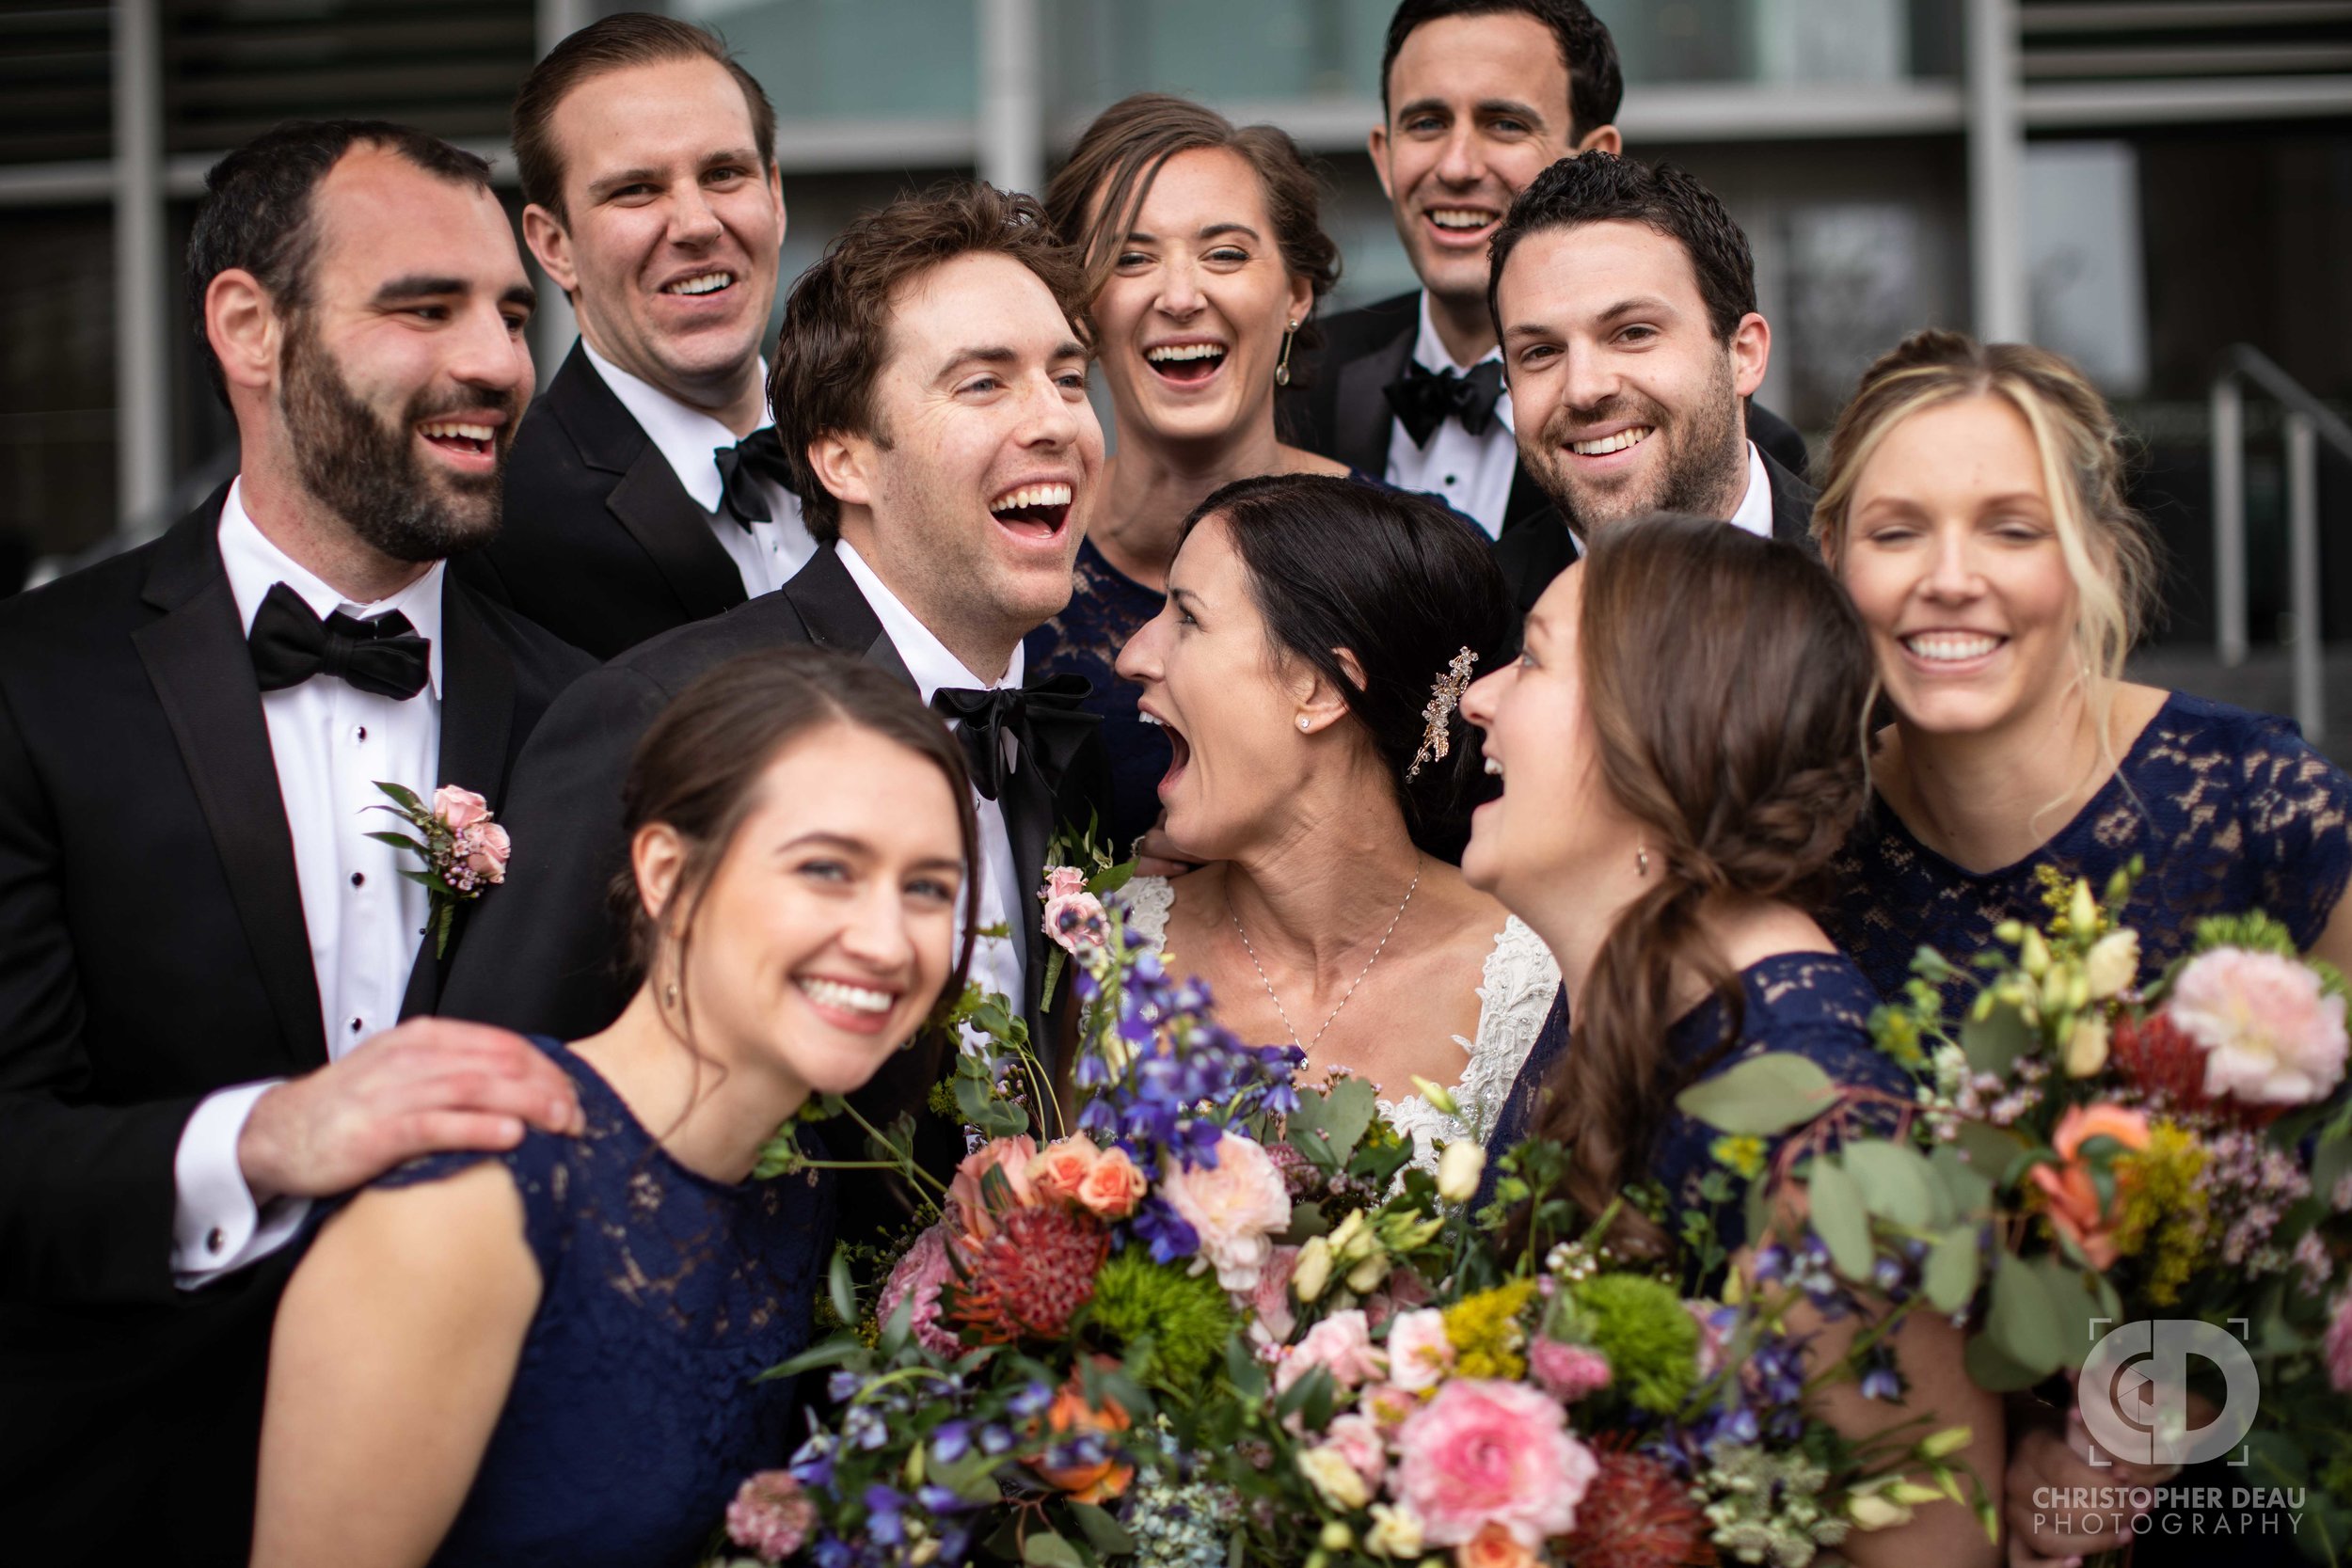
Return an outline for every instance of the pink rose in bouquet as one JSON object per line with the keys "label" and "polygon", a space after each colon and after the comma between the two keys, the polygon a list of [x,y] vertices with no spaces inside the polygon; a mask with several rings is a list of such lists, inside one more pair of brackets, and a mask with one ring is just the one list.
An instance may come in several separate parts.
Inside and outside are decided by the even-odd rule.
{"label": "pink rose in bouquet", "polygon": [[1415,1393],[1434,1386],[1453,1370],[1456,1353],[1446,1332],[1442,1312],[1433,1307],[1400,1313],[1391,1328],[1388,1347],[1392,1378],[1397,1387]]}
{"label": "pink rose in bouquet", "polygon": [[1577,1507],[1598,1469],[1593,1454],[1567,1431],[1561,1403],[1527,1384],[1456,1377],[1441,1386],[1433,1399],[1406,1421],[1395,1437],[1399,1454],[1391,1490],[1423,1521],[1425,1541],[1434,1545],[1462,1545],[1495,1526],[1530,1551],[1574,1527]]}
{"label": "pink rose in bouquet", "polygon": [[1362,1477],[1370,1488],[1377,1489],[1388,1469],[1387,1444],[1383,1433],[1370,1417],[1355,1411],[1336,1417],[1327,1429],[1323,1445],[1347,1461]]}
{"label": "pink rose in bouquet", "polygon": [[2227,1094],[2245,1103],[2289,1104],[2312,1102],[2331,1092],[2344,1076],[2347,1047],[2344,997],[2324,993],[2318,974],[2303,963],[2275,954],[2218,947],[2189,961],[2174,983],[2165,1007],[2173,1024],[2206,1051],[2204,1092],[2216,1097]]}
{"label": "pink rose in bouquet", "polygon": [[1273,1249],[1273,1237],[1289,1227],[1292,1203],[1280,1176],[1261,1144],[1225,1132],[1216,1145],[1216,1164],[1175,1169],[1161,1178],[1161,1195],[1194,1231],[1200,1243],[1200,1257],[1216,1271],[1220,1284],[1231,1292],[1253,1292]]}
{"label": "pink rose in bouquet", "polygon": [[1108,1220],[1123,1219],[1134,1212],[1148,1190],[1149,1180],[1124,1149],[1114,1147],[1103,1150],[1082,1180],[1074,1195],[1079,1203],[1099,1217]]}
{"label": "pink rose in bouquet", "polygon": [[1298,1247],[1285,1245],[1273,1248],[1249,1302],[1253,1316],[1253,1336],[1261,1343],[1286,1343],[1295,1327],[1295,1317],[1290,1305],[1289,1287],[1299,1251]]}
{"label": "pink rose in bouquet", "polygon": [[1529,1368],[1536,1382],[1561,1402],[1569,1403],[1609,1386],[1613,1374],[1606,1357],[1594,1349],[1537,1336],[1529,1348]]}
{"label": "pink rose in bouquet", "polygon": [[1048,1196],[1069,1201],[1076,1201],[1080,1188],[1089,1171],[1104,1157],[1096,1145],[1085,1135],[1071,1135],[1050,1144],[1030,1162],[1026,1172],[1035,1189]]}
{"label": "pink rose in bouquet", "polygon": [[995,1139],[963,1158],[948,1189],[948,1200],[956,1208],[961,1227],[969,1235],[983,1239],[993,1234],[998,1225],[985,1199],[988,1174],[1000,1172],[1009,1189],[1009,1201],[1015,1206],[1025,1206],[1037,1201],[1028,1172],[1038,1154],[1034,1141],[1028,1134]]}
{"label": "pink rose in bouquet", "polygon": [[481,794],[454,785],[442,785],[436,790],[431,801],[431,814],[444,820],[453,833],[461,834],[489,816],[486,800]]}
{"label": "pink rose in bouquet", "polygon": [[1383,1376],[1387,1369],[1387,1355],[1372,1341],[1365,1313],[1361,1309],[1352,1308],[1331,1314],[1312,1326],[1304,1338],[1285,1354],[1276,1371],[1277,1390],[1286,1390],[1317,1366],[1327,1369],[1341,1387],[1350,1389]]}

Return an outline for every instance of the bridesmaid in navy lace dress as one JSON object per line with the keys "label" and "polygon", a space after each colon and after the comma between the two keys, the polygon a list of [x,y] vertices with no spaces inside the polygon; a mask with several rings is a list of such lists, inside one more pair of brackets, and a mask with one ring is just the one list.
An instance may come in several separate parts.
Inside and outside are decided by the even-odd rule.
{"label": "bridesmaid in navy lace dress", "polygon": [[1292,345],[1338,276],[1338,247],[1319,225],[1317,182],[1290,136],[1270,125],[1236,128],[1212,110],[1167,94],[1137,94],[1110,106],[1089,128],[1045,194],[1054,226],[1087,259],[1100,368],[1111,398],[1117,440],[1074,567],[1070,606],[1029,636],[1025,646],[1030,669],[1086,675],[1111,762],[1110,843],[1122,847],[1157,821],[1156,784],[1170,765],[1169,742],[1138,716],[1138,689],[1113,673],[1120,648],[1159,610],[1184,520],[1201,499],[1232,480],[1279,472],[1366,476],[1277,439],[1274,393],[1288,379]]}
{"label": "bridesmaid in navy lace dress", "polygon": [[[2140,934],[2143,982],[2185,952],[2202,918],[2260,910],[2284,923],[2298,945],[2342,965],[2352,958],[2352,922],[2338,918],[2352,868],[2352,780],[2312,749],[2291,722],[2120,678],[2153,594],[2155,572],[2149,531],[2125,502],[2122,437],[2106,403],[2074,367],[2046,351],[1932,331],[1916,334],[1871,367],[1840,421],[1815,524],[1825,558],[1848,588],[1867,628],[1895,721],[1874,746],[1875,810],[1841,856],[1827,927],[1885,995],[1901,986],[1921,943],[1959,962],[1994,945],[1993,927],[2008,917],[2042,921],[2042,876],[2088,877],[2095,890],[2135,858],[2145,866],[2122,918]],[[2033,1504],[2042,1489],[2151,1485],[2164,1477],[2128,1465],[2089,1467],[2060,1434],[2057,1414],[2019,1401],[2009,1489],[2014,1561],[2058,1560],[2106,1544],[2069,1529],[2071,1514]],[[2143,1562],[2172,1550],[2161,1530],[2144,1544]],[[1962,1006],[1970,990],[1964,977],[1947,987],[1947,1006]],[[2216,1467],[2201,1483],[2228,1486],[2238,1473]]]}
{"label": "bridesmaid in navy lace dress", "polygon": [[[1824,551],[1864,616],[1895,719],[1872,756],[1875,811],[1842,857],[1827,927],[1883,995],[1899,989],[1922,942],[1959,961],[1992,945],[1992,927],[2008,917],[2041,920],[2042,868],[2090,879],[2095,890],[2136,857],[2145,865],[2124,919],[2140,934],[2143,979],[2152,979],[2185,950],[2201,918],[2261,910],[2285,923],[2298,944],[2341,964],[2352,959],[2352,923],[2335,920],[2352,873],[2352,780],[2314,751],[2290,721],[2121,680],[2122,663],[2143,622],[2156,577],[2148,530],[2124,501],[2122,441],[2106,403],[2073,366],[2046,351],[1926,331],[1874,365],[1838,425],[1816,524]],[[2045,475],[2073,476],[2053,491]]]}
{"label": "bridesmaid in navy lace dress", "polygon": [[953,739],[900,682],[873,667],[797,646],[739,658],[698,680],[646,734],[626,785],[643,987],[610,1030],[571,1044],[536,1040],[577,1084],[586,1131],[577,1139],[531,1132],[508,1152],[433,1156],[382,1177],[327,1221],[287,1291],[274,1338],[262,1453],[255,1564],[689,1564],[697,1560],[737,1484],[788,1450],[793,1386],[756,1375],[805,1347],[831,1246],[834,1198],[828,1170],[752,1180],[758,1148],[812,1094],[857,1089],[913,1035],[961,966],[954,937],[975,839],[969,793]]}
{"label": "bridesmaid in navy lace dress", "polygon": [[[1843,1092],[1824,1135],[1877,1126],[1912,1085],[1866,1033],[1870,989],[1807,912],[1806,900],[1863,803],[1862,743],[1870,680],[1869,652],[1850,603],[1801,550],[1709,519],[1661,515],[1610,525],[1530,612],[1523,659],[1476,682],[1462,702],[1503,793],[1477,810],[1462,869],[1542,935],[1558,959],[1572,1029],[1549,1060],[1524,1068],[1492,1148],[1531,1128],[1570,1148],[1564,1195],[1596,1216],[1631,1181],[1655,1178],[1681,1203],[1705,1209],[1697,1185],[1710,1168],[1734,1173],[1714,1134],[1673,1108],[1677,1092],[1756,1052],[1789,1052],[1815,1061]],[[1820,1415],[1857,1441],[1905,1422],[1970,1427],[1969,1461],[1982,1476],[1999,1473],[2000,1406],[1966,1379],[1959,1332],[1940,1318],[1911,1317],[1888,1338],[1908,1386],[1901,1401],[1865,1401],[1850,1383],[1820,1391]],[[1938,1503],[1899,1528],[1851,1536],[1843,1550],[1854,1563],[1991,1564],[1994,1549],[1967,1509]],[[1663,1252],[1670,1242],[1648,1217],[1619,1209],[1612,1238],[1625,1248]],[[1857,1327],[1852,1318],[1828,1323],[1801,1307],[1793,1324],[1833,1353]],[[1716,1228],[1726,1250],[1745,1242],[1738,1189]]]}

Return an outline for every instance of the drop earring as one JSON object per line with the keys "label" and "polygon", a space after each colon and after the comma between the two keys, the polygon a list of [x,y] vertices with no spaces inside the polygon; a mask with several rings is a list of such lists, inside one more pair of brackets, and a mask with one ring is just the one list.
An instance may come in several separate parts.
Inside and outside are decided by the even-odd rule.
{"label": "drop earring", "polygon": [[1295,319],[1288,322],[1274,376],[1275,384],[1279,387],[1288,387],[1291,378],[1290,360],[1293,344],[1299,324]]}

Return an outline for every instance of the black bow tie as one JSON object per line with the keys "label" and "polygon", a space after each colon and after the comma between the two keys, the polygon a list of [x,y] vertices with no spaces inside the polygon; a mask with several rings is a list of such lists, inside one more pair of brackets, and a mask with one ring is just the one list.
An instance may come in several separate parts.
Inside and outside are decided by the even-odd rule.
{"label": "black bow tie", "polygon": [[430,641],[416,634],[410,622],[397,610],[360,620],[338,610],[323,621],[298,594],[282,581],[271,586],[256,615],[247,639],[260,689],[268,691],[299,686],[320,673],[338,676],[358,689],[401,700],[412,698],[428,683]]}
{"label": "black bow tie", "polygon": [[1472,367],[1466,376],[1450,369],[1432,372],[1416,361],[1409,361],[1403,374],[1383,388],[1387,401],[1416,446],[1423,447],[1447,417],[1456,417],[1469,436],[1482,436],[1493,422],[1494,411],[1502,388],[1502,365],[1489,358]]}
{"label": "black bow tie", "polygon": [[934,692],[930,705],[944,718],[958,722],[957,734],[971,770],[974,785],[986,800],[997,800],[1010,771],[1003,737],[1009,734],[1016,743],[1016,755],[1039,770],[1041,781],[1050,792],[1100,720],[1080,706],[1093,689],[1084,676],[1057,673],[1023,688],[984,689],[943,688]]}
{"label": "black bow tie", "polygon": [[791,494],[795,489],[790,465],[773,425],[756,431],[733,447],[714,449],[714,456],[723,483],[722,509],[744,527],[773,520],[768,501],[756,480],[767,479]]}

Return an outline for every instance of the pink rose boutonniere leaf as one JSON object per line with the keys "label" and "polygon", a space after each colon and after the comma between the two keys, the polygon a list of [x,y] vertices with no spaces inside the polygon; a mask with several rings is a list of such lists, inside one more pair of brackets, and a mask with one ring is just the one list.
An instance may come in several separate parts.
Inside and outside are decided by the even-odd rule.
{"label": "pink rose boutonniere leaf", "polygon": [[505,828],[496,823],[482,795],[450,784],[437,789],[429,806],[410,789],[378,780],[374,785],[393,803],[372,808],[391,813],[408,824],[414,833],[387,831],[368,833],[371,838],[417,854],[423,868],[402,870],[401,875],[425,887],[429,899],[428,929],[434,936],[436,960],[445,956],[457,905],[479,897],[485,887],[502,882],[513,847]]}

